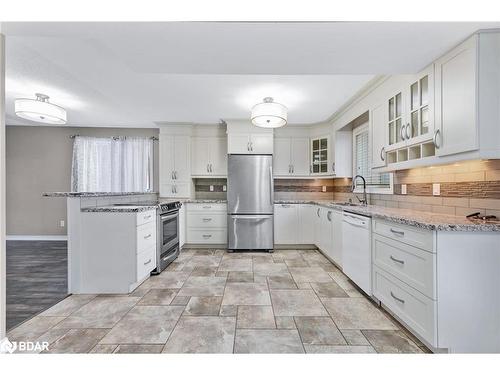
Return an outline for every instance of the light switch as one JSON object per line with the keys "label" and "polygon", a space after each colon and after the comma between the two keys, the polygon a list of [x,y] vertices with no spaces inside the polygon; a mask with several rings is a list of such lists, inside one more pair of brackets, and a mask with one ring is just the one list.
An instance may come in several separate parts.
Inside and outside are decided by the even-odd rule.
{"label": "light switch", "polygon": [[226,185],[223,185],[223,192],[226,192],[227,188],[226,189]]}
{"label": "light switch", "polygon": [[327,191],[327,187],[326,186],[322,186],[322,192],[326,192]]}
{"label": "light switch", "polygon": [[401,187],[401,193],[402,195],[406,195],[407,193],[407,186],[406,184],[402,184]]}
{"label": "light switch", "polygon": [[440,194],[440,184],[438,183],[434,183],[433,186],[433,195],[435,196],[439,196]]}
{"label": "light switch", "polygon": [[212,185],[211,184],[209,188],[210,192],[213,192],[214,190],[214,186]]}

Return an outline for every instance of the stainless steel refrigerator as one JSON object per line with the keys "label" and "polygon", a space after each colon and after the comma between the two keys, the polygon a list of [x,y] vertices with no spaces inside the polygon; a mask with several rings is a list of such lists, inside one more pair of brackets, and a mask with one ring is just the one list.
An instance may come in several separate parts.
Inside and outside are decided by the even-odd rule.
{"label": "stainless steel refrigerator", "polygon": [[274,241],[273,228],[274,198],[272,170],[272,155],[249,155],[229,154],[228,159],[228,181],[227,185],[228,215],[228,251],[241,250],[273,250]]}

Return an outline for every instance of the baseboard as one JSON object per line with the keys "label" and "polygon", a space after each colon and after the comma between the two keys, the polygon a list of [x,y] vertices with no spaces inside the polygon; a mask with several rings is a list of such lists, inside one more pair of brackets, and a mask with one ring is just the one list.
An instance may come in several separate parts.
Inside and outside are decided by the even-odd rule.
{"label": "baseboard", "polygon": [[274,247],[275,250],[311,250],[318,249],[315,245],[309,244],[299,244],[287,245],[275,244]]}
{"label": "baseboard", "polygon": [[65,235],[7,235],[6,238],[7,241],[60,241],[67,241],[67,236]]}

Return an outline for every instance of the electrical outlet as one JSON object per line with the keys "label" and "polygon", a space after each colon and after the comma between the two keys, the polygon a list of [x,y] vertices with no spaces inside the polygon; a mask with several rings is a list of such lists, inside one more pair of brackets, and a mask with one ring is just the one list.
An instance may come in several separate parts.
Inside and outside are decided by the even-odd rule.
{"label": "electrical outlet", "polygon": [[435,196],[439,196],[440,194],[440,184],[438,183],[434,183],[433,186],[433,195]]}
{"label": "electrical outlet", "polygon": [[322,186],[322,192],[326,192],[327,191],[327,187],[326,186]]}
{"label": "electrical outlet", "polygon": [[214,191],[214,185],[210,185],[209,189],[211,193],[212,192]]}
{"label": "electrical outlet", "polygon": [[406,195],[407,193],[407,186],[406,184],[402,184],[401,187],[401,193],[402,195]]}
{"label": "electrical outlet", "polygon": [[227,190],[227,189],[226,185],[223,185],[223,192],[226,192]]}
{"label": "electrical outlet", "polygon": [[65,227],[65,221],[64,220],[60,220],[60,224],[59,222],[60,227],[63,227],[61,228]]}

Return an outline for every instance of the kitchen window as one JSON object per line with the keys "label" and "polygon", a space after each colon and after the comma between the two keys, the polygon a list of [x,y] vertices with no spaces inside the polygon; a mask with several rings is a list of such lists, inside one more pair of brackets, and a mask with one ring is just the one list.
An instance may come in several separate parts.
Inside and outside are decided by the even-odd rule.
{"label": "kitchen window", "polygon": [[[368,124],[366,124],[353,129],[353,168],[354,166],[353,176],[360,175],[364,177],[366,181],[367,192],[370,193],[389,194],[393,193],[393,173],[379,173],[372,170],[371,165],[372,164],[369,137],[369,131]],[[362,192],[362,184],[360,179],[358,179],[355,193]]]}
{"label": "kitchen window", "polygon": [[85,137],[77,136],[74,139],[72,165],[71,189],[75,192],[147,192],[152,191],[153,167],[153,139],[144,137],[108,138]]}

